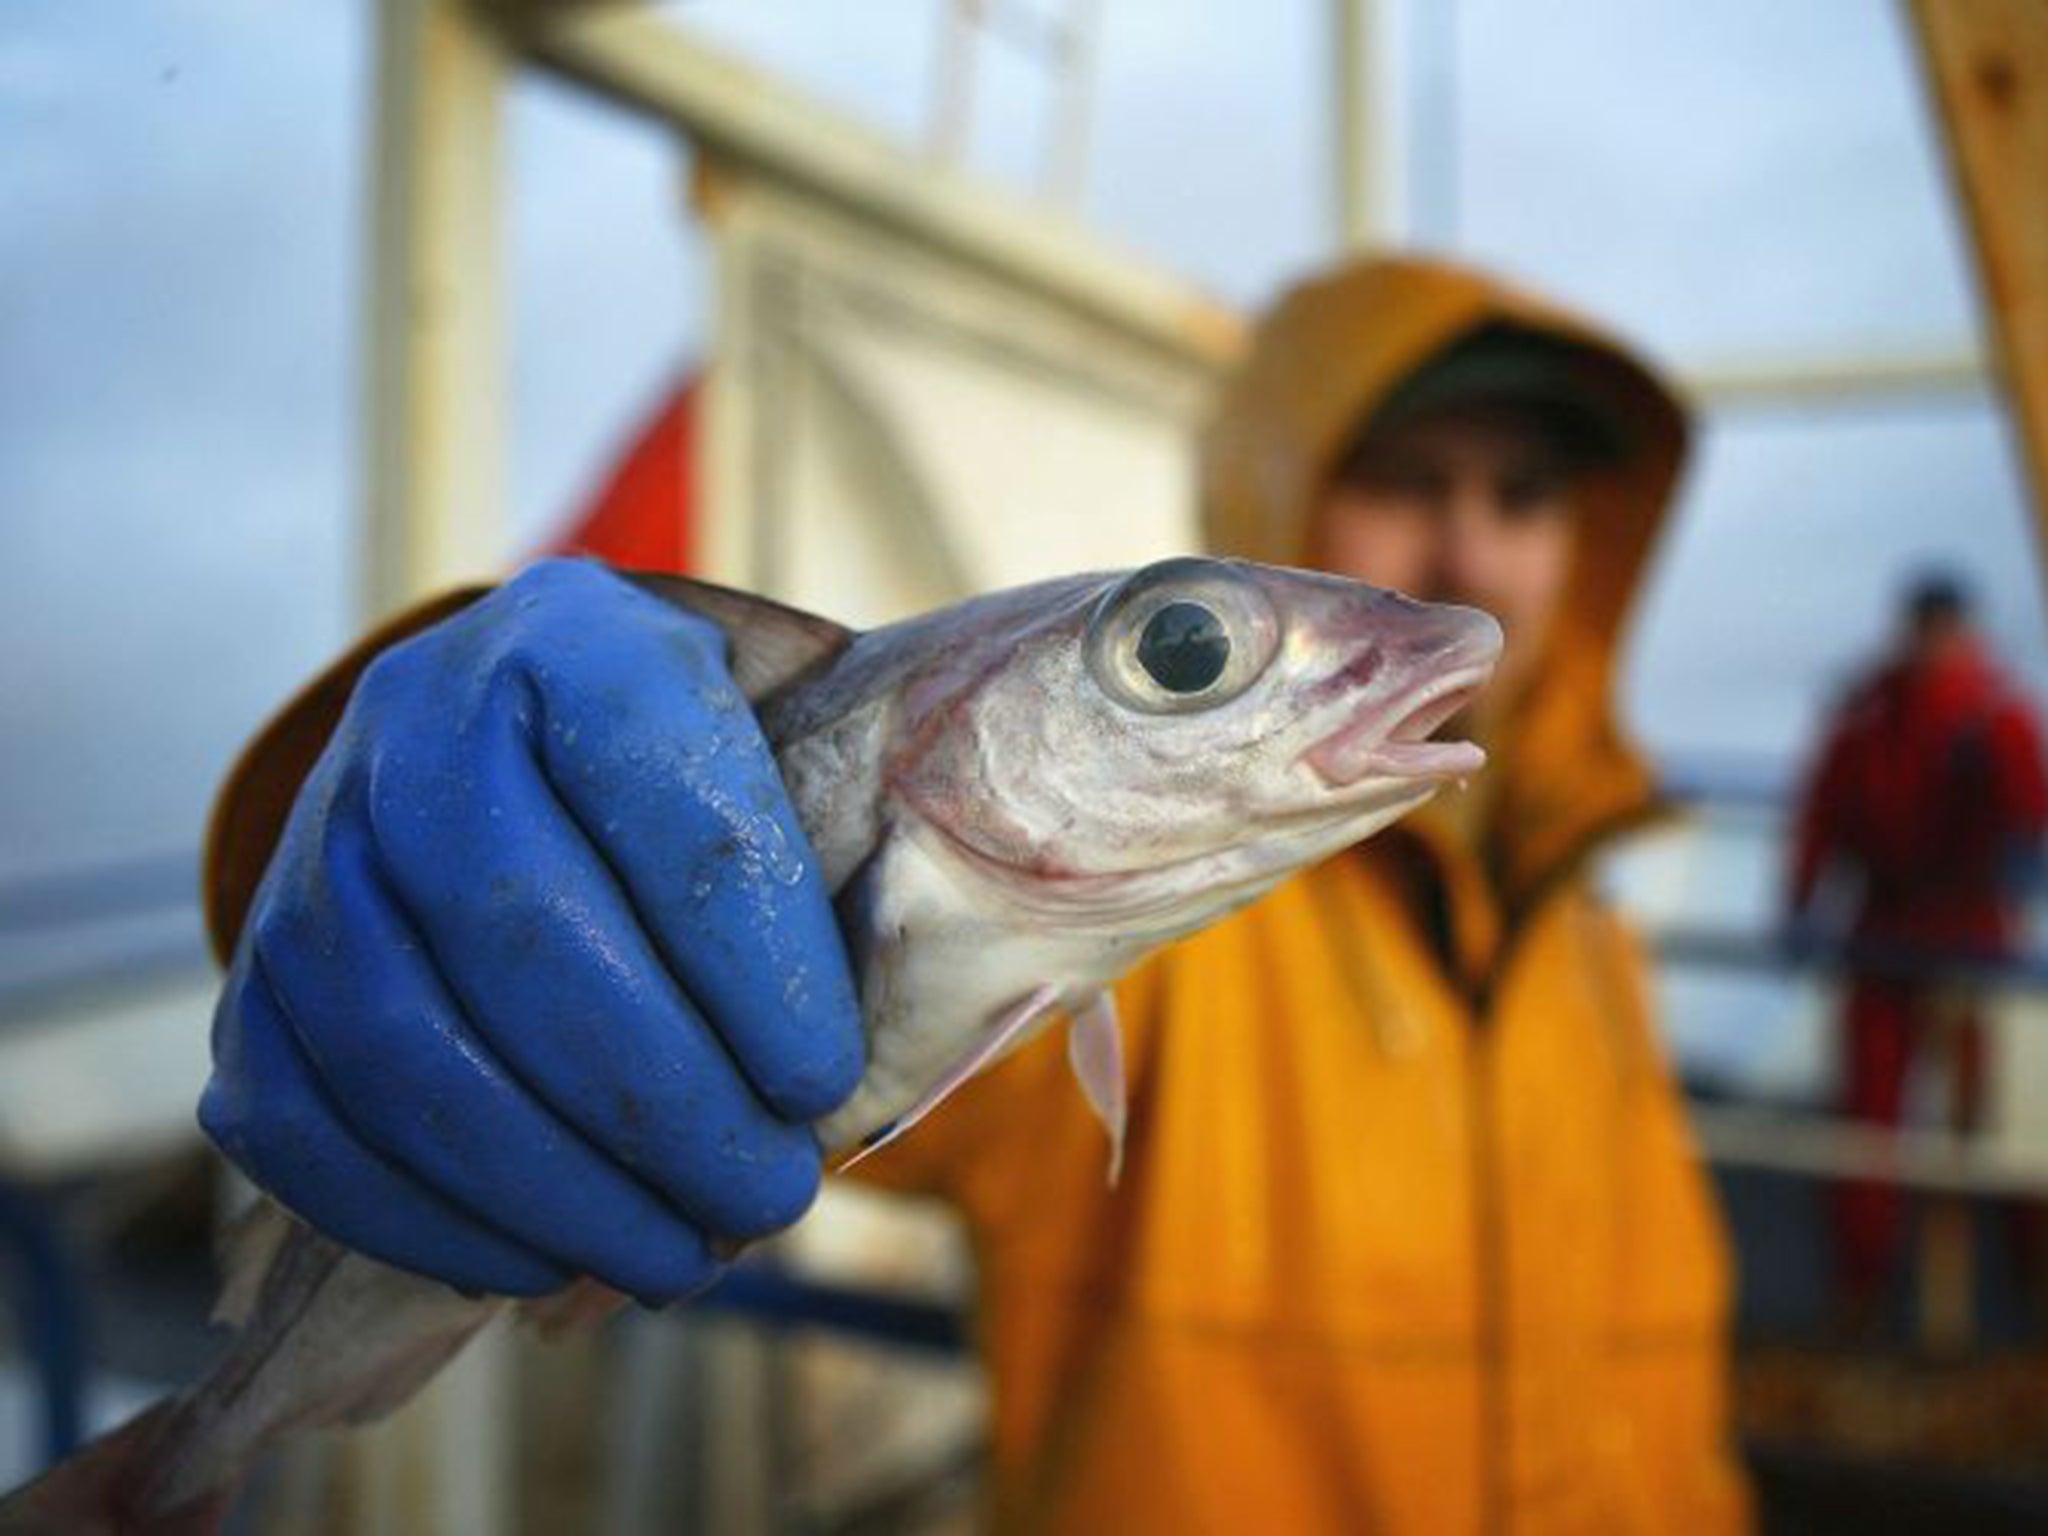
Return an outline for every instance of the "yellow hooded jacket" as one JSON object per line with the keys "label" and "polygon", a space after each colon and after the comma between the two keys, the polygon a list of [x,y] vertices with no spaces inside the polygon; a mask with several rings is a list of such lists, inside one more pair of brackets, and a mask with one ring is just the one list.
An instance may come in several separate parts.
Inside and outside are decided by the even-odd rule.
{"label": "yellow hooded jacket", "polygon": [[[1591,390],[1640,449],[1587,490],[1568,610],[1489,778],[1489,839],[1477,851],[1430,812],[1295,879],[1246,912],[1156,958],[1119,989],[1132,1092],[1127,1162],[1116,1188],[1104,1187],[1106,1144],[1049,1034],[988,1073],[860,1171],[875,1182],[946,1197],[969,1222],[980,1265],[979,1327],[993,1382],[991,1517],[1000,1531],[1710,1533],[1746,1525],[1746,1496],[1727,1443],[1725,1243],[1652,1028],[1644,967],[1631,939],[1580,878],[1587,855],[1652,809],[1648,774],[1614,728],[1608,695],[1617,633],[1671,491],[1685,440],[1680,409],[1644,369],[1580,322],[1443,264],[1379,260],[1297,288],[1266,321],[1224,399],[1205,451],[1205,526],[1215,551],[1288,564],[1301,558],[1310,509],[1336,455],[1392,387],[1476,328],[1502,324],[1569,342]],[[369,655],[469,600],[467,592],[409,613],[317,681],[262,736],[226,786],[209,843],[209,900],[217,944],[229,944],[295,789]]]}
{"label": "yellow hooded jacket", "polygon": [[1616,731],[1609,702],[1616,635],[1672,489],[1686,435],[1679,407],[1640,365],[1578,321],[1442,264],[1377,260],[1295,289],[1261,328],[1209,434],[1204,469],[1206,530],[1214,552],[1298,563],[1314,498],[1350,437],[1395,384],[1481,326],[1505,325],[1563,340],[1639,451],[1585,490],[1577,564],[1552,646],[1494,764],[1487,846],[1475,852],[1430,812],[1291,881],[1249,910],[1159,956],[1120,989],[1132,1088],[1127,1162],[1117,1188],[1104,1188],[1105,1141],[1069,1080],[1059,1041],[1041,1037],[861,1170],[891,1186],[942,1194],[966,1214],[980,1264],[980,1330],[994,1385],[993,1515],[1004,1531],[1717,1532],[1747,1525],[1746,1495],[1727,1440],[1726,1245],[1653,1029],[1642,957],[1581,877],[1587,855],[1652,810],[1647,771]]}

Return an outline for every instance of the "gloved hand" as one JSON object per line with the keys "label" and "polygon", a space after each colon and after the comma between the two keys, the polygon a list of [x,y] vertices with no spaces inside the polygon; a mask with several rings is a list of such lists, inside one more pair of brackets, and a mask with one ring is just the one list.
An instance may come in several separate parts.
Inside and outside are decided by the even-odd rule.
{"label": "gloved hand", "polygon": [[844,949],[812,855],[751,712],[727,675],[721,633],[593,564],[551,560],[372,662],[299,796],[240,936],[214,1024],[215,1070],[200,1107],[204,1129],[255,1182],[318,1228],[364,1252],[469,1289],[534,1295],[585,1273],[647,1301],[675,1298],[716,1278],[713,1240],[754,1238],[794,1222],[815,1196],[821,1151],[808,1125],[848,1097],[863,1070],[864,1039]]}

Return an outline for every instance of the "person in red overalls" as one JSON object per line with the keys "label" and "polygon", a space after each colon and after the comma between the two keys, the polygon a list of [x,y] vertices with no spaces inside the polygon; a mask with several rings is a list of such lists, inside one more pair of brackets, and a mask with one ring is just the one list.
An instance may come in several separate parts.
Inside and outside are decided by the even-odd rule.
{"label": "person in red overalls", "polygon": [[[1967,1127],[1978,1113],[1983,1075],[1983,1038],[1967,988],[1928,977],[1919,961],[1953,955],[1990,960],[2010,954],[2017,937],[2019,880],[2048,825],[2048,780],[2036,717],[1971,623],[1968,593],[1955,577],[1930,572],[1913,583],[1906,596],[1904,633],[1894,653],[1852,689],[1833,719],[1797,809],[1788,901],[1796,931],[1813,932],[1816,896],[1837,877],[1854,889],[1853,952],[1841,1029],[1843,1112],[1854,1119],[1895,1127],[1916,1056],[1945,1039],[1952,1052],[1953,1121]],[[1894,1186],[1849,1180],[1837,1188],[1834,1209],[1837,1299],[1847,1319],[1868,1322],[1880,1301],[1898,1244],[1901,1205]]]}

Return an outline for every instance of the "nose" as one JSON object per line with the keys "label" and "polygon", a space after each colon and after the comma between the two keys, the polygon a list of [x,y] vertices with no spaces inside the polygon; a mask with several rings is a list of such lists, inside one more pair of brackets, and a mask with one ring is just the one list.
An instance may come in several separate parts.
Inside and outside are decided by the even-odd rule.
{"label": "nose", "polygon": [[1460,478],[1440,509],[1436,525],[1427,595],[1436,600],[1451,602],[1485,602],[1501,581],[1504,550],[1501,532],[1507,521],[1496,488],[1484,480]]}

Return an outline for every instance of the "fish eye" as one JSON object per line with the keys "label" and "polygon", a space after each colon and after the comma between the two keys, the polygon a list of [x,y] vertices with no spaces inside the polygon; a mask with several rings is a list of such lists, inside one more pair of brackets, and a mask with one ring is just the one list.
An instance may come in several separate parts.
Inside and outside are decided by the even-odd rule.
{"label": "fish eye", "polygon": [[1159,686],[1174,694],[1193,694],[1208,688],[1223,674],[1230,656],[1231,640],[1220,618],[1208,607],[1192,601],[1172,601],[1152,614],[1142,630],[1136,649],[1137,661]]}
{"label": "fish eye", "polygon": [[1086,664],[1095,681],[1117,703],[1145,714],[1188,713],[1217,707],[1242,694],[1261,675],[1277,649],[1281,624],[1258,580],[1232,562],[1186,557],[1159,562],[1129,575],[1101,597],[1091,618],[1085,645]]}

